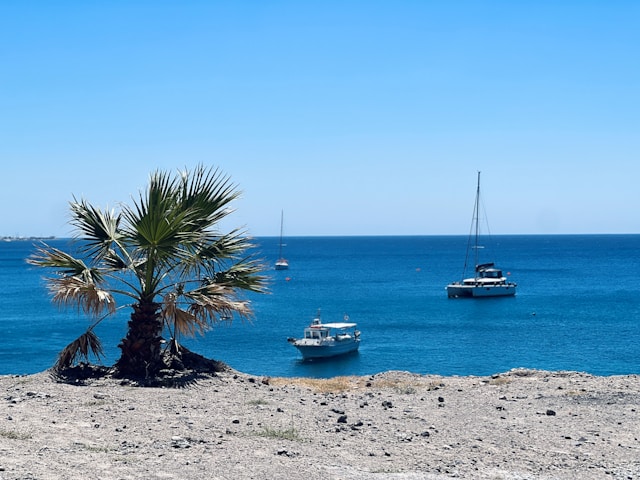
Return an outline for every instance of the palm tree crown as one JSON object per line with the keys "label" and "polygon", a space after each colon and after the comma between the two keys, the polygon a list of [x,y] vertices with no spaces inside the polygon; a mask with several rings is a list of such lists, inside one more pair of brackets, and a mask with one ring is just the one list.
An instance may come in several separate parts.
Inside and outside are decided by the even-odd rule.
{"label": "palm tree crown", "polygon": [[252,246],[244,231],[237,229],[224,234],[218,231],[219,222],[231,212],[229,204],[239,196],[237,189],[219,170],[197,166],[193,172],[184,171],[174,175],[161,171],[152,172],[148,186],[130,206],[124,204],[119,211],[98,209],[85,201],[75,199],[70,203],[71,223],[79,240],[77,253],[73,255],[43,244],[29,260],[31,264],[52,269],[57,274],[47,280],[54,303],[66,306],[77,306],[93,318],[93,322],[85,332],[62,351],[55,366],[58,370],[71,366],[80,359],[87,359],[90,353],[100,357],[103,349],[93,329],[100,321],[116,311],[116,298],[130,298],[132,311],[126,336],[120,343],[121,355],[115,366],[118,373],[125,375],[150,376],[167,366],[162,332],[167,331],[171,337],[169,352],[175,355],[179,353],[178,336],[203,333],[222,318],[229,319],[235,315],[248,319],[252,314],[250,303],[238,295],[239,291],[265,292],[265,278],[260,275],[262,264],[244,252]]}

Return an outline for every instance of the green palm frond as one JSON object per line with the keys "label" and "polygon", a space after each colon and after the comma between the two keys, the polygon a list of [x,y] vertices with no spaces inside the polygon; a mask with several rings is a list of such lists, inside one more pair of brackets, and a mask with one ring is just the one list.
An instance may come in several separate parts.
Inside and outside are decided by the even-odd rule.
{"label": "green palm frond", "polygon": [[188,246],[183,246],[181,253],[181,261],[180,266],[183,277],[196,276],[200,276],[203,271],[205,275],[211,276],[217,271],[226,269],[226,263],[232,263],[238,260],[238,255],[253,246],[250,241],[246,236],[241,236],[243,232],[239,230],[235,230],[228,234],[209,239],[204,239],[201,243]]}
{"label": "green palm frond", "polygon": [[114,242],[118,243],[121,239],[121,234],[119,230],[119,225],[122,218],[112,210],[103,211],[89,204],[84,200],[79,201],[75,199],[70,204],[72,216],[71,224],[76,227],[79,234],[84,241],[81,249],[89,255],[101,257],[106,255]]}
{"label": "green palm frond", "polygon": [[267,278],[258,273],[264,270],[262,263],[249,257],[232,265],[226,270],[216,272],[213,278],[213,283],[233,289],[239,289],[251,291],[258,293],[266,293],[267,289]]}
{"label": "green palm frond", "polygon": [[242,230],[236,229],[227,234],[222,235],[215,239],[215,241],[203,248],[201,254],[204,259],[224,259],[233,258],[240,253],[254,246],[251,242],[250,238],[246,236],[246,232]]}
{"label": "green palm frond", "polygon": [[191,213],[190,220],[194,231],[204,231],[232,212],[227,207],[231,202],[239,197],[241,192],[237,190],[236,185],[232,184],[229,177],[224,175],[217,169],[209,169],[199,166],[191,175],[186,171],[181,174],[181,205]]}
{"label": "green palm frond", "polygon": [[105,254],[104,259],[103,257],[104,265],[108,268],[117,271],[126,269],[132,266],[134,266],[127,262],[113,249],[108,249]]}
{"label": "green palm frond", "polygon": [[67,306],[77,306],[87,313],[96,316],[105,311],[109,313],[114,313],[116,309],[115,301],[110,291],[98,289],[95,284],[87,281],[80,277],[74,276],[70,277],[55,278],[49,279],[49,288],[53,296],[53,302],[60,305]]}
{"label": "green palm frond", "polygon": [[179,252],[181,244],[188,240],[190,228],[187,224],[187,212],[180,209],[173,182],[168,175],[157,171],[153,176],[145,198],[141,193],[138,201],[131,207],[127,206],[123,207],[123,214],[127,224],[126,228],[127,234],[137,248],[139,257],[154,258],[153,266],[168,261]]}
{"label": "green palm frond", "polygon": [[90,353],[99,359],[104,355],[102,344],[93,330],[89,329],[64,348],[60,353],[54,366],[54,370],[61,370],[71,366],[81,359],[88,361]]}
{"label": "green palm frond", "polygon": [[63,275],[69,275],[74,276],[85,275],[90,269],[83,261],[72,256],[56,248],[43,244],[36,248],[36,252],[27,259],[27,262],[36,266],[53,268],[59,273]]}

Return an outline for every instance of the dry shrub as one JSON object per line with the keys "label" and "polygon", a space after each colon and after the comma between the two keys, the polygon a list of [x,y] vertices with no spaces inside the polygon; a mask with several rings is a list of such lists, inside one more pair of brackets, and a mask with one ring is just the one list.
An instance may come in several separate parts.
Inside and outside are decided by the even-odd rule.
{"label": "dry shrub", "polygon": [[303,378],[271,378],[269,382],[271,385],[282,386],[289,386],[294,385],[308,388],[320,393],[342,393],[346,391],[352,391],[371,388],[379,390],[391,389],[398,393],[404,393],[408,394],[415,393],[426,386],[428,390],[437,389],[443,386],[440,382],[430,382],[426,385],[417,381],[413,381],[402,378],[376,378],[352,376],[340,376],[327,379]]}
{"label": "dry shrub", "polygon": [[506,385],[512,383],[513,380],[511,378],[503,376],[497,376],[499,377],[494,377],[490,379],[488,383],[491,385]]}
{"label": "dry shrub", "polygon": [[341,376],[328,379],[302,378],[304,377],[292,378],[271,378],[269,382],[271,385],[284,386],[294,385],[308,388],[321,393],[338,393],[363,387],[366,382],[361,378],[353,376]]}

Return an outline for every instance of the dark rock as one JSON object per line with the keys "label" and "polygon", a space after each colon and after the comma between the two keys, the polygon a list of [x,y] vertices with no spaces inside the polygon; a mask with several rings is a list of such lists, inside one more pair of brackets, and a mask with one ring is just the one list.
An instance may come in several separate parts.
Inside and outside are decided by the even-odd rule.
{"label": "dark rock", "polygon": [[546,415],[549,416],[555,416],[556,414],[557,413],[553,410],[549,409],[546,411]]}

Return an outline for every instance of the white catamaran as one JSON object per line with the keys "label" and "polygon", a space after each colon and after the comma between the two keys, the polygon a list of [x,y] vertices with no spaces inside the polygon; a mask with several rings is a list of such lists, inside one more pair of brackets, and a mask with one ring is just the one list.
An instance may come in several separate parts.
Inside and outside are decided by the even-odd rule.
{"label": "white catamaran", "polygon": [[[479,219],[480,197],[480,172],[478,172],[478,176],[476,196],[473,215],[472,227],[469,239],[463,272],[461,281],[448,284],[446,290],[449,298],[466,297],[483,297],[512,296],[516,294],[516,283],[508,281],[500,269],[496,268],[494,263],[479,263],[479,252],[482,247],[479,244]],[[464,278],[466,271],[469,258],[469,251],[472,247],[474,251],[474,276],[469,278]],[[471,240],[474,239],[473,246]]]}

